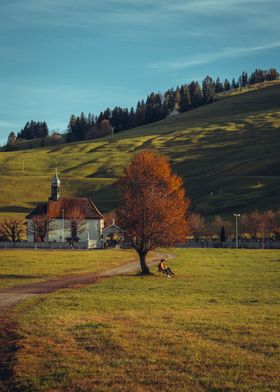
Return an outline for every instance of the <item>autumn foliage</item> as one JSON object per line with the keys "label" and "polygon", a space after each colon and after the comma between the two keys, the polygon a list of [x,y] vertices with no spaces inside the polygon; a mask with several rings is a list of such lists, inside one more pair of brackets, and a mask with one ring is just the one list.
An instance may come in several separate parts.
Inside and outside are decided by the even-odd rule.
{"label": "autumn foliage", "polygon": [[166,157],[160,156],[151,151],[142,151],[133,157],[131,164],[125,170],[124,176],[120,178],[119,183],[121,198],[121,207],[116,211],[118,223],[126,232],[130,238],[133,246],[139,255],[142,273],[145,274],[150,272],[146,262],[146,256],[149,251],[161,246],[171,246],[186,241],[187,230],[186,213],[188,208],[189,202],[186,197],[184,188],[182,178],[172,173],[170,165]]}

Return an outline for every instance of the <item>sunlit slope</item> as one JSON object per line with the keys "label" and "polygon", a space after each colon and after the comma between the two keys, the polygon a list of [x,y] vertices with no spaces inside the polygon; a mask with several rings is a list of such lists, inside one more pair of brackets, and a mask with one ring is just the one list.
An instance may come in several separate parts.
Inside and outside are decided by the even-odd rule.
{"label": "sunlit slope", "polygon": [[195,208],[205,215],[222,214],[230,214],[234,211],[244,212],[257,208],[278,208],[280,192],[280,84],[276,81],[274,84],[242,94],[230,96],[225,99],[166,120],[120,133],[111,138],[64,145],[57,147],[20,151],[0,154],[1,173],[0,180],[0,215],[29,212],[36,203],[46,200],[49,195],[49,181],[55,167],[58,167],[60,177],[62,181],[62,193],[66,196],[91,196],[102,211],[108,211],[118,205],[117,193],[115,183],[117,177],[122,173],[123,167],[129,163],[132,154],[143,148],[151,148],[170,157],[174,170],[184,177],[187,191]]}

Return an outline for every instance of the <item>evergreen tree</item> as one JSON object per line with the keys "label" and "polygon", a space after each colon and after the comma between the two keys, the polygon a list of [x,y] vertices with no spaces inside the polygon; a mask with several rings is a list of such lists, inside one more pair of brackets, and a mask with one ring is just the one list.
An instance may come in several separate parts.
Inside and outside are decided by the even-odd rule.
{"label": "evergreen tree", "polygon": [[224,226],[222,226],[220,236],[220,240],[221,242],[225,242],[226,241],[226,237],[225,230]]}
{"label": "evergreen tree", "polygon": [[214,101],[215,91],[215,83],[213,79],[209,76],[208,76],[203,80],[202,87],[202,92],[205,104],[206,103],[211,103]]}
{"label": "evergreen tree", "polygon": [[40,138],[48,136],[49,131],[46,122],[36,122],[32,120],[31,121],[26,123],[24,127],[18,134],[18,138],[29,140],[36,138]]}
{"label": "evergreen tree", "polygon": [[5,151],[11,151],[15,150],[15,145],[17,138],[14,132],[13,131],[9,133],[7,140],[7,142],[4,148]]}
{"label": "evergreen tree", "polygon": [[224,84],[224,89],[225,91],[229,91],[231,89],[231,85],[228,79],[225,79]]}
{"label": "evergreen tree", "polygon": [[248,73],[243,71],[239,78],[239,85],[242,87],[246,87],[248,84]]}
{"label": "evergreen tree", "polygon": [[177,87],[175,93],[175,102],[174,107],[173,109],[179,112],[180,110],[181,100],[181,96],[179,87]]}
{"label": "evergreen tree", "polygon": [[175,92],[173,88],[167,90],[164,95],[164,100],[166,108],[167,106],[168,114],[174,110],[175,104]]}
{"label": "evergreen tree", "polygon": [[184,84],[186,85],[182,85],[180,89],[180,112],[186,112],[189,108],[190,110],[191,102],[191,98],[189,89],[188,85]]}
{"label": "evergreen tree", "polygon": [[189,88],[191,99],[191,106],[195,108],[200,106],[201,104],[202,106],[203,100],[202,93],[200,85],[198,82],[192,81],[189,86]]}
{"label": "evergreen tree", "polygon": [[215,84],[215,93],[218,93],[223,92],[224,88],[222,83],[221,82],[219,77],[217,77]]}
{"label": "evergreen tree", "polygon": [[234,77],[232,80],[231,87],[232,91],[233,90],[237,88],[238,88],[238,84],[236,82]]}

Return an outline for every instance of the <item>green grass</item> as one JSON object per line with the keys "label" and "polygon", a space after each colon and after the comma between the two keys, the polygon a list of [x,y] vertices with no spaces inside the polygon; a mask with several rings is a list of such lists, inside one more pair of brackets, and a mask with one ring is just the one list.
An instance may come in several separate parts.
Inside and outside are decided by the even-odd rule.
{"label": "green grass", "polygon": [[175,260],[170,264],[177,275],[169,280],[157,274],[145,278],[137,276],[115,277],[78,290],[67,290],[29,300],[19,306],[14,314],[17,321],[18,348],[13,372],[15,390],[26,391],[96,391],[100,392],[137,391],[193,392],[200,391],[222,391],[275,392],[279,390],[280,330],[279,285],[280,251],[208,250],[175,250]]}
{"label": "green grass", "polygon": [[59,251],[39,250],[24,250],[0,250],[0,288],[10,287],[31,282],[44,281],[56,276],[72,275],[87,272],[94,272],[109,269],[136,258],[135,252],[131,250],[113,250],[91,251],[63,250]]}
{"label": "green grass", "polygon": [[[99,208],[105,212],[118,206],[118,197],[115,181],[129,162],[133,154],[143,148],[150,148],[169,156],[174,170],[184,177],[187,192],[192,201],[193,207],[206,216],[217,214],[228,215],[235,209],[242,213],[258,208],[263,209],[279,207],[280,165],[279,151],[280,147],[279,129],[280,125],[280,83],[277,81],[263,86],[259,86],[246,93],[231,95],[210,105],[202,107],[169,119],[116,134],[113,139],[109,137],[97,140],[45,148],[5,153],[0,153],[1,174],[0,179],[0,215],[18,214],[24,217],[38,202],[47,200],[50,192],[49,187],[51,175],[57,165],[62,183],[62,195],[67,196],[88,196],[93,198]],[[23,158],[25,162],[25,173],[22,173],[22,162]]]}

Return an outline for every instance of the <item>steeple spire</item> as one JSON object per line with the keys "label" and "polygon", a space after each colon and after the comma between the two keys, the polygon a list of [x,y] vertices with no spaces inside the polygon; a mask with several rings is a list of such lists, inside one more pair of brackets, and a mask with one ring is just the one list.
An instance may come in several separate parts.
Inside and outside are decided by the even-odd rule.
{"label": "steeple spire", "polygon": [[51,184],[51,195],[50,199],[54,201],[57,201],[60,197],[60,181],[58,177],[58,172],[56,167],[55,171],[55,175],[52,177]]}

